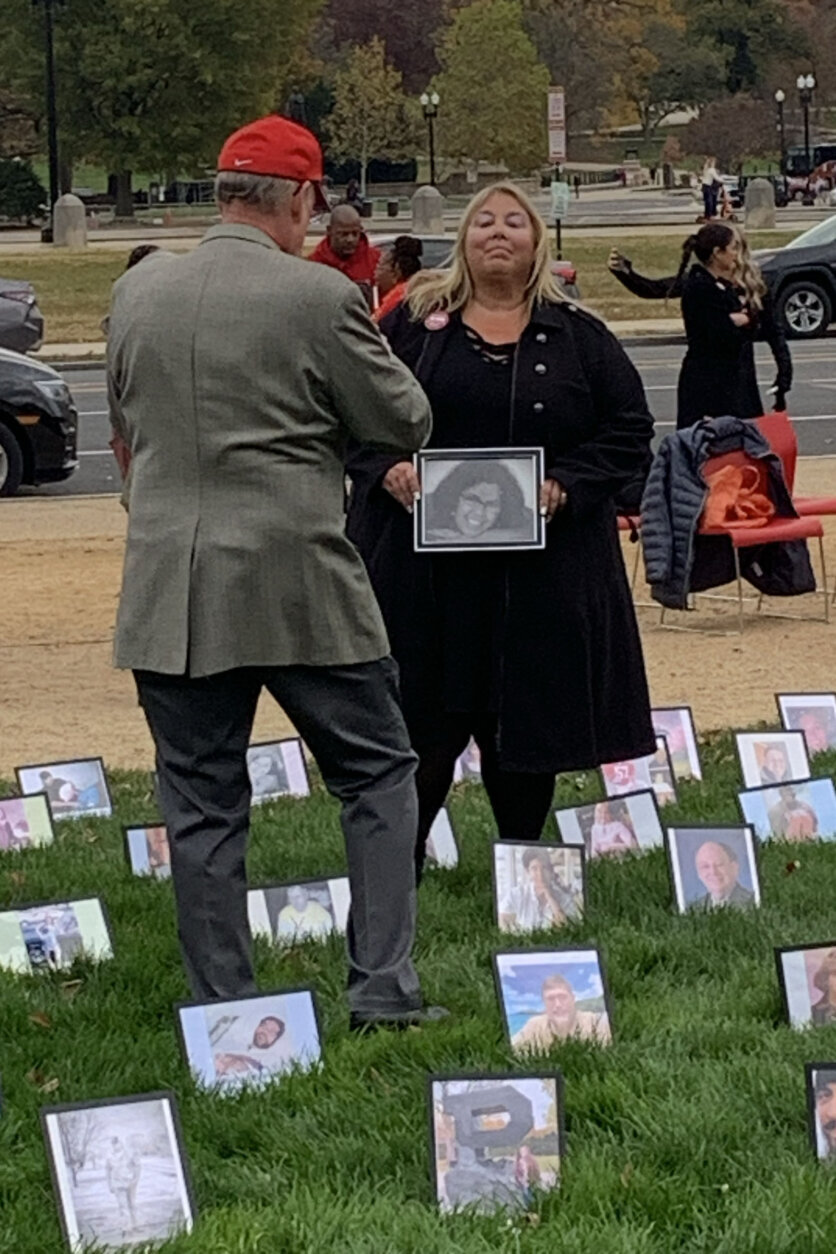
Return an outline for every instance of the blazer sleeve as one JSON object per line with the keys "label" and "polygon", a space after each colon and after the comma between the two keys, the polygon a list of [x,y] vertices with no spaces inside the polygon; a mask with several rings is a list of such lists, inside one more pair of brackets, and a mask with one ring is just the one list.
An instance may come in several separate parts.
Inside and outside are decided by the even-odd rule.
{"label": "blazer sleeve", "polygon": [[685,283],[682,296],[682,313],[689,345],[709,353],[738,354],[742,341],[752,337],[752,327],[738,327],[732,320],[729,293],[714,283],[694,280]]}
{"label": "blazer sleeve", "polygon": [[614,270],[610,272],[628,291],[642,299],[655,300],[680,297],[682,293],[682,281],[677,274],[665,278],[654,279],[638,274],[629,263],[629,267],[626,271]]}
{"label": "blazer sleeve", "polygon": [[642,383],[637,371],[616,338],[606,328],[594,326],[575,336],[592,395],[599,426],[594,438],[554,458],[546,473],[560,483],[567,493],[567,508],[574,516],[596,511],[605,500],[615,498],[624,487],[647,472],[650,462],[650,446],[655,423],[649,411]]}
{"label": "blazer sleeve", "polygon": [[409,455],[424,446],[431,432],[431,413],[429,403],[420,385],[407,367],[397,359],[371,319],[361,294],[355,286],[348,286],[333,311],[330,334],[321,346],[325,376],[334,407],[351,438],[375,449]]}

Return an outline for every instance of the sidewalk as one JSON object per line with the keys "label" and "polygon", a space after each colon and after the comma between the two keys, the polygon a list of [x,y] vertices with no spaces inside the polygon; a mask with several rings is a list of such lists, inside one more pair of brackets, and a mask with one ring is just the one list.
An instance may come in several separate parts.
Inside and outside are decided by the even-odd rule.
{"label": "sidewalk", "polygon": [[[631,342],[663,344],[685,342],[681,318],[676,317],[655,319],[641,319],[613,321],[608,324],[611,331],[629,346]],[[105,340],[92,342],[46,344],[36,353],[30,355],[39,360],[62,367],[79,367],[105,361]]]}

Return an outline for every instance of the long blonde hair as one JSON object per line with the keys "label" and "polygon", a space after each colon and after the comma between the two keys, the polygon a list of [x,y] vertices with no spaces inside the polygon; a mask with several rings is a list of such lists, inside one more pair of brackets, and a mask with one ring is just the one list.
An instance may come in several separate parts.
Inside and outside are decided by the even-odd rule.
{"label": "long blonde hair", "polygon": [[762,311],[767,288],[762,276],[760,268],[752,257],[745,234],[740,228],[734,228],[739,245],[737,273],[735,277],[737,283],[744,291],[747,305],[758,311]]}
{"label": "long blonde hair", "polygon": [[465,241],[472,219],[495,194],[505,194],[515,199],[531,221],[535,243],[534,259],[525,290],[525,297],[530,307],[540,301],[556,302],[566,299],[551,271],[552,258],[546,225],[527,195],[511,181],[501,181],[492,184],[476,194],[469,203],[460,223],[452,249],[450,269],[420,271],[410,280],[407,291],[407,302],[412,318],[418,322],[432,311],[441,309],[451,312],[465,307],[474,296],[474,282],[465,257]]}

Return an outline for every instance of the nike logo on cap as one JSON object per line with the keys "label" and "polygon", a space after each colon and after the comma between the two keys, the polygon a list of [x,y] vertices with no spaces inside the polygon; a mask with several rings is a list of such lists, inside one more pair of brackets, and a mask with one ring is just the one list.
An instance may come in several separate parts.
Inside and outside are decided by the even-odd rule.
{"label": "nike logo on cap", "polygon": [[253,163],[252,159],[248,159],[234,158],[234,164],[236,168],[243,166],[252,164]]}

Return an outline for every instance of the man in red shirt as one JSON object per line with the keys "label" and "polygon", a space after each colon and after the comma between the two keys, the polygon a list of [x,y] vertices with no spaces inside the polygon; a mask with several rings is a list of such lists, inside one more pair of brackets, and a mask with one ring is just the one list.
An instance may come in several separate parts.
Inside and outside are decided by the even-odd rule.
{"label": "man in red shirt", "polygon": [[335,207],[331,214],[326,235],[311,255],[310,259],[337,269],[353,281],[370,290],[374,282],[375,272],[381,254],[379,249],[371,245],[362,228],[360,215],[354,207],[343,204]]}

